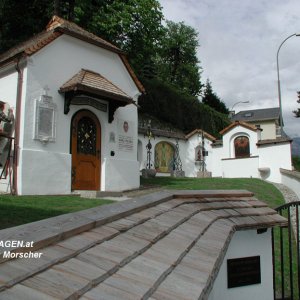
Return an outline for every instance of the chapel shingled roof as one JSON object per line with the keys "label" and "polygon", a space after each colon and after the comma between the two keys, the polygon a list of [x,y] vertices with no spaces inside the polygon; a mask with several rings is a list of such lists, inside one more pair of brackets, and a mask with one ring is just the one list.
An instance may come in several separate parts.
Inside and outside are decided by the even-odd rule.
{"label": "chapel shingled roof", "polygon": [[24,42],[17,45],[6,52],[0,55],[0,64],[20,54],[31,55],[35,53],[44,47],[63,34],[66,34],[85,41],[117,53],[123,53],[123,51],[114,45],[91,33],[83,29],[74,23],[68,21],[64,19],[57,16],[53,16],[51,20],[47,25],[46,30],[34,36],[28,40]]}
{"label": "chapel shingled roof", "polygon": [[[0,248],[0,299],[28,299],[32,300],[77,298],[89,300],[98,299],[190,299],[207,299],[231,239],[236,230],[266,228],[276,226],[287,226],[287,220],[255,198],[252,193],[245,191],[163,191],[110,205],[93,208],[83,211],[60,216],[0,231],[0,241],[10,240],[33,241],[33,248],[26,248],[19,246]],[[43,253],[40,259],[14,259],[8,260],[3,258],[3,251],[25,252],[32,251]]]}
{"label": "chapel shingled roof", "polygon": [[86,69],[82,69],[77,73],[60,87],[60,92],[79,91],[89,92],[93,94],[97,94],[101,96],[107,96],[111,98],[114,98],[118,100],[128,102],[128,103],[132,102],[132,98],[119,88],[110,81],[101,75],[95,72]]}
{"label": "chapel shingled roof", "polygon": [[43,48],[62,35],[65,34],[113,52],[119,54],[120,58],[136,85],[140,92],[144,92],[145,90],[143,86],[136,76],[129,63],[124,52],[119,48],[96,35],[85,30],[79,26],[72,22],[66,20],[57,16],[53,16],[51,20],[47,25],[46,30],[34,36],[28,40],[15,46],[4,53],[0,55],[0,66],[8,63],[18,57],[23,56],[29,56],[37,52]]}
{"label": "chapel shingled roof", "polygon": [[216,139],[216,138],[208,133],[201,129],[196,129],[194,130],[188,134],[186,136],[187,140],[188,139],[191,137],[195,134],[202,135],[203,133],[203,136],[211,141],[215,141]]}
{"label": "chapel shingled roof", "polygon": [[245,128],[249,129],[253,131],[257,131],[262,129],[258,128],[255,126],[246,122],[242,121],[236,121],[234,122],[233,122],[228,126],[221,131],[220,132],[221,135],[223,135],[229,131],[233,128],[237,126],[241,126]]}

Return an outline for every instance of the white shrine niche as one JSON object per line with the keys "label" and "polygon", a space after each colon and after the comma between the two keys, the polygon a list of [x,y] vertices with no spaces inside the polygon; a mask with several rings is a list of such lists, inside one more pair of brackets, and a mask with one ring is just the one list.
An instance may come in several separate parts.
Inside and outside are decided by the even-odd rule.
{"label": "white shrine niche", "polygon": [[53,100],[52,96],[45,95],[41,95],[40,99],[36,100],[35,115],[35,126],[34,139],[38,140],[45,144],[49,142],[55,142],[56,136],[56,119],[57,107]]}

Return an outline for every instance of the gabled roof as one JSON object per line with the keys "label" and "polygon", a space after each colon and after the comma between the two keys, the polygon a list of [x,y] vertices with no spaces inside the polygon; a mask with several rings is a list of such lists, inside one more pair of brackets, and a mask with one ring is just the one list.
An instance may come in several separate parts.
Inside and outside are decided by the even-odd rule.
{"label": "gabled roof", "polygon": [[0,55],[0,66],[5,64],[13,60],[17,57],[22,56],[29,56],[37,52],[49,44],[60,36],[64,34],[68,35],[86,42],[119,54],[120,57],[127,70],[135,83],[140,92],[144,92],[144,88],[134,73],[134,72],[128,62],[124,52],[120,48],[89,32],[72,22],[70,22],[57,16],[53,16],[51,20],[47,25],[46,30],[34,36],[30,39],[24,42],[17,45],[6,52]]}
{"label": "gabled roof", "polygon": [[278,106],[274,108],[259,109],[253,110],[249,110],[241,111],[230,118],[234,121],[243,121],[248,122],[261,121],[274,120],[278,120],[280,117],[280,110]]}
{"label": "gabled roof", "polygon": [[86,92],[97,95],[111,98],[129,103],[133,102],[132,98],[111,82],[101,75],[89,70],[82,69],[59,88],[59,92],[63,92],[78,91]]}
{"label": "gabled roof", "polygon": [[30,39],[24,42],[17,45],[6,52],[0,55],[0,65],[8,60],[13,58],[16,56],[21,54],[30,56],[38,51],[44,47],[63,34],[66,34],[85,41],[117,53],[123,53],[119,48],[112,44],[89,32],[83,29],[74,23],[68,21],[61,18],[57,16],[53,16],[51,20],[47,25],[46,30],[34,36]]}
{"label": "gabled roof", "polygon": [[[110,205],[92,208],[87,210],[60,216],[0,231],[0,241],[20,241],[33,243],[32,247],[26,248],[19,244],[0,248],[0,299],[70,299],[83,297],[85,299],[163,299],[167,300],[182,299],[207,299],[222,263],[228,246],[236,230],[256,229],[287,225],[287,221],[264,203],[254,198],[252,193],[245,191],[164,191]],[[17,258],[9,260],[3,257],[4,251],[27,254],[43,253],[40,258]]]}
{"label": "gabled roof", "polygon": [[202,135],[203,133],[203,136],[211,141],[215,141],[216,139],[215,137],[206,132],[201,129],[196,129],[194,130],[188,134],[186,136],[187,140],[188,139],[194,135],[194,134],[198,134]]}
{"label": "gabled roof", "polygon": [[255,126],[245,122],[241,121],[236,121],[232,123],[227,127],[225,128],[219,133],[222,135],[226,134],[226,133],[235,127],[240,126],[245,127],[243,128],[249,129],[253,131],[262,130],[260,129]]}

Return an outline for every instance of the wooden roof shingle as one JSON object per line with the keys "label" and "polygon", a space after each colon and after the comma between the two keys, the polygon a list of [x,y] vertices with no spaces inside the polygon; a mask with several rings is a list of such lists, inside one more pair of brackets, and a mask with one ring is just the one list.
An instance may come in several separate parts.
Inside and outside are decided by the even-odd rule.
{"label": "wooden roof shingle", "polygon": [[78,91],[82,91],[103,96],[108,96],[123,101],[130,103],[133,102],[132,98],[119,88],[110,81],[101,75],[95,72],[88,70],[82,69],[60,87],[59,91],[61,92]]}
{"label": "wooden roof shingle", "polygon": [[2,259],[0,263],[0,299],[6,299],[29,299],[63,299],[68,298],[92,300],[97,299],[189,299],[204,299],[209,295],[212,284],[217,274],[231,239],[236,230],[263,228],[287,225],[287,220],[255,198],[252,193],[245,191],[163,191],[111,205],[98,207],[0,231],[0,240],[13,240],[34,241],[34,247],[28,249],[20,247],[7,247],[6,251],[24,252],[35,251],[43,253],[40,259]]}

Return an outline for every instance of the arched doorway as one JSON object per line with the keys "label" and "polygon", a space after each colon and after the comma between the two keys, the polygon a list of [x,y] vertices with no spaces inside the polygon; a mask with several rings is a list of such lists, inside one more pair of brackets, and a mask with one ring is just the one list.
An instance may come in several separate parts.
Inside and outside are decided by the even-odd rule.
{"label": "arched doorway", "polygon": [[101,150],[101,128],[97,117],[91,112],[87,110],[83,110],[76,113],[72,119],[71,128],[71,143],[72,165],[72,190],[100,190],[100,172]]}

